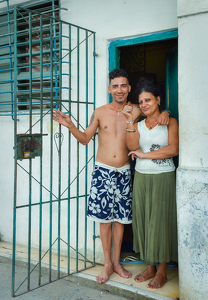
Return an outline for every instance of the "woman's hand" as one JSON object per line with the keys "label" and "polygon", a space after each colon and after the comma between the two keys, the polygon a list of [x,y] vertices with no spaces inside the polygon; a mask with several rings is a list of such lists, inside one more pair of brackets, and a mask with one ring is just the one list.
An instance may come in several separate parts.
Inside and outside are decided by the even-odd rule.
{"label": "woman's hand", "polygon": [[129,152],[128,156],[132,155],[131,156],[132,160],[134,160],[134,158],[138,158],[143,159],[145,154],[146,153],[144,153],[139,149],[137,149],[137,150]]}

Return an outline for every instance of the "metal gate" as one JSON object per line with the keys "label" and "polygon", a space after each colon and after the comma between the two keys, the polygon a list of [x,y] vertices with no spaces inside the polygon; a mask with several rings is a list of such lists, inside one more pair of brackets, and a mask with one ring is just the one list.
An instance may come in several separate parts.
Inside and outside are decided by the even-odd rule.
{"label": "metal gate", "polygon": [[[0,70],[1,74],[0,80],[2,99],[0,104],[1,116],[11,115],[11,122],[14,122],[14,190],[13,235],[12,288],[12,296],[15,296],[63,277],[78,272],[94,265],[95,261],[95,227],[93,223],[87,222],[86,214],[89,185],[94,162],[95,144],[95,138],[86,146],[79,144],[66,128],[53,121],[52,116],[54,108],[61,110],[70,116],[77,127],[82,130],[88,126],[88,120],[95,108],[95,33],[89,30],[71,24],[46,14],[20,7],[16,7],[0,15],[6,17],[0,24],[3,33],[0,37],[6,39],[0,50],[4,52],[0,59],[6,67]],[[26,269],[25,274],[15,276],[15,266],[19,259],[25,262]],[[27,252],[22,254],[17,245],[26,246]],[[65,20],[67,12],[63,11],[62,15]]]}

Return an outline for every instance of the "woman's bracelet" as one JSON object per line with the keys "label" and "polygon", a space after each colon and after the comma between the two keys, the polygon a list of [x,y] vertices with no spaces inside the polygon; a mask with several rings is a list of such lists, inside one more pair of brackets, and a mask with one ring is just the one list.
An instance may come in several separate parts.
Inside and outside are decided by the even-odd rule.
{"label": "woman's bracelet", "polygon": [[136,129],[131,130],[126,128],[126,131],[129,132],[136,132]]}
{"label": "woman's bracelet", "polygon": [[126,119],[126,123],[131,124],[135,123],[133,122],[135,121],[127,121]]}

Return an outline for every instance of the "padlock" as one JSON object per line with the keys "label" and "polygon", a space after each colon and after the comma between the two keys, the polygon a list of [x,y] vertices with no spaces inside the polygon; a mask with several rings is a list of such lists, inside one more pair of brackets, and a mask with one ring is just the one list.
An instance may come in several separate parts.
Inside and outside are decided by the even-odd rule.
{"label": "padlock", "polygon": [[32,155],[31,154],[30,150],[29,145],[25,144],[27,145],[24,145],[24,158],[28,158]]}

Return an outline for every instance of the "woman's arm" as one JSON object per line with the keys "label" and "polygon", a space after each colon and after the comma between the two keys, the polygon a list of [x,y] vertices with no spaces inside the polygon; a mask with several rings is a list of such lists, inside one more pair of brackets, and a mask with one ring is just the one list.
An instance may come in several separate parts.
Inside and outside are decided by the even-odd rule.
{"label": "woman's arm", "polygon": [[[169,122],[168,129],[168,146],[162,148],[157,150],[145,153],[143,153],[140,149],[134,150],[134,156],[136,156],[141,159],[159,159],[170,158],[175,156],[178,155],[179,150],[179,146],[178,127],[177,119],[171,118]],[[130,155],[133,153],[131,152],[128,154]]]}

